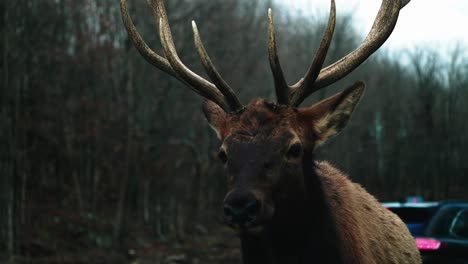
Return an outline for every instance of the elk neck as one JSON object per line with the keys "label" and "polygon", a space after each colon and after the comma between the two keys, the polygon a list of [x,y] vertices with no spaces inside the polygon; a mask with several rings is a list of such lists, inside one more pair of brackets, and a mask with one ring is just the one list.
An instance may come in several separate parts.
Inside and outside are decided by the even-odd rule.
{"label": "elk neck", "polygon": [[262,232],[253,234],[240,234],[241,241],[245,264],[252,263],[309,263],[306,256],[310,256],[311,263],[342,263],[342,251],[338,234],[336,229],[334,216],[328,205],[320,177],[317,172],[320,168],[316,164],[312,153],[306,152],[303,157],[302,170],[303,177],[289,177],[296,180],[287,184],[289,191],[276,202],[276,212],[271,222],[267,224]]}

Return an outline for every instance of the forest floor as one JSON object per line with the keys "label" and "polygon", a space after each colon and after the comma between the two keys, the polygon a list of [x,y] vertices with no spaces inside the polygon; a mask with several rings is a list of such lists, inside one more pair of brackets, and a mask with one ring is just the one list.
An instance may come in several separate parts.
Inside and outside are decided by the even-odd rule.
{"label": "forest floor", "polygon": [[113,233],[114,222],[111,214],[101,212],[100,216],[87,213],[80,213],[68,208],[61,208],[51,203],[44,205],[32,204],[30,214],[23,225],[19,225],[15,257],[7,260],[1,253],[6,246],[0,240],[0,264],[240,264],[240,243],[233,231],[219,223],[208,227],[198,226],[190,233],[185,233],[180,239],[170,238],[158,238],[153,229],[142,223],[137,222],[130,218],[127,219],[127,226],[118,245],[115,241]]}
{"label": "forest floor", "polygon": [[[147,234],[143,235],[141,230],[130,232],[122,247],[107,246],[102,241],[92,246],[79,237],[70,238],[69,234],[58,236],[53,229],[45,229],[41,232],[32,232],[29,240],[23,238],[20,255],[9,261],[0,258],[0,263],[11,264],[96,264],[241,264],[239,240],[229,228],[219,227],[213,230],[206,230],[195,235],[187,235],[183,241],[159,241],[152,239]],[[48,233],[47,238],[37,238],[39,233]]]}
{"label": "forest floor", "polygon": [[218,230],[202,235],[198,235],[189,240],[190,242],[180,244],[180,243],[166,246],[165,250],[159,251],[158,254],[153,254],[149,251],[150,254],[145,256],[143,251],[139,258],[131,264],[215,264],[241,264],[239,239],[235,237],[232,231],[226,228],[219,228]]}
{"label": "forest floor", "polygon": [[56,251],[50,246],[53,244],[45,244],[44,242],[34,241],[25,242],[23,249],[24,256],[17,256],[10,261],[0,258],[0,263],[11,264],[87,264],[180,264],[241,264],[239,239],[229,230],[224,228],[217,229],[206,233],[193,236],[188,236],[184,242],[171,242],[143,241],[139,238],[135,239],[141,241],[133,243],[126,243],[125,249],[105,248],[99,247],[91,248],[87,247],[79,248],[75,245],[76,241],[71,240],[67,241],[61,241],[59,246],[56,244],[52,246],[63,248],[74,248],[75,250]]}

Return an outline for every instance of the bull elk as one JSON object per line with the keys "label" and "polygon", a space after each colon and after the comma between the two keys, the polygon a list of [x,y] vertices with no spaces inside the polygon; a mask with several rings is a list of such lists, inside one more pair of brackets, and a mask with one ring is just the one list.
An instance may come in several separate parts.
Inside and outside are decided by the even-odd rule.
{"label": "bull elk", "polygon": [[377,200],[359,185],[350,181],[347,176],[328,163],[314,160],[314,150],[326,140],[338,134],[347,124],[364,91],[364,82],[357,82],[341,92],[309,107],[298,108],[300,104],[311,94],[343,78],[362,63],[384,43],[394,29],[401,8],[407,4],[408,0],[383,0],[375,21],[368,35],[359,47],[341,59],[327,67],[322,68],[332,37],[336,20],[335,1],[331,0],[330,15],[326,29],[314,59],[304,77],[292,85],[287,85],[278,57],[272,12],[268,9],[268,52],[277,98],[277,103],[268,102],[263,99],[255,99],[244,107],[230,86],[224,81],[210,59],[205,49],[195,22],[192,22],[196,50],[211,82],[194,73],[183,64],[176,51],[164,5],[162,0],[148,0],[159,29],[164,56],[159,55],[149,48],[137,31],[129,15],[125,0],[120,0],[123,22],[131,40],[141,55],[151,64],[184,83],[194,91],[207,99],[203,105],[204,114],[222,143],[218,155],[225,168],[227,176],[228,192],[223,201],[225,223],[236,230],[241,241],[243,262],[247,264],[352,263],[421,263],[420,257],[414,241],[404,223],[395,215],[381,206]]}

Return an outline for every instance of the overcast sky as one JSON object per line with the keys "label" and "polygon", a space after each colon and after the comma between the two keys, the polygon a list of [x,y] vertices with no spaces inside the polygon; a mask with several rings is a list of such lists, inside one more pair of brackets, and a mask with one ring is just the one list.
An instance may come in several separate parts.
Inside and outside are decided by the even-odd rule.
{"label": "overcast sky", "polygon": [[[395,50],[402,48],[410,48],[427,45],[438,48],[445,49],[449,49],[459,42],[468,47],[468,0],[413,0],[401,11],[397,25],[392,35],[385,45],[388,49]],[[363,36],[368,33],[379,8],[382,0],[336,0],[337,14],[341,13],[350,12],[354,14],[355,21]],[[315,14],[328,13],[330,2],[329,0],[287,0],[288,5],[304,14],[310,13]]]}

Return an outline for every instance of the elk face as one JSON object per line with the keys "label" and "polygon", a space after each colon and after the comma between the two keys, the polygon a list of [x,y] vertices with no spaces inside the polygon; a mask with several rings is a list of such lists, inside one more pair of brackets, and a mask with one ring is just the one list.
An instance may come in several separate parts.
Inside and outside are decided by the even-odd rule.
{"label": "elk face", "polygon": [[312,162],[312,160],[303,160],[304,153],[313,151],[315,147],[319,145],[327,139],[337,134],[347,123],[364,90],[364,86],[361,82],[356,84],[342,92],[310,107],[297,109],[290,106],[284,106],[266,102],[262,99],[253,100],[241,113],[227,113],[217,105],[209,101],[204,104],[203,110],[209,122],[222,142],[218,155],[225,168],[228,186],[228,192],[224,200],[224,217],[227,224],[237,229],[250,230],[260,227],[272,219],[280,203],[286,197],[291,197],[288,192],[304,189],[303,183],[302,166],[303,162]]}

